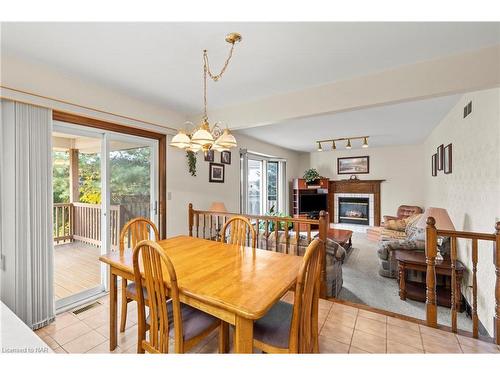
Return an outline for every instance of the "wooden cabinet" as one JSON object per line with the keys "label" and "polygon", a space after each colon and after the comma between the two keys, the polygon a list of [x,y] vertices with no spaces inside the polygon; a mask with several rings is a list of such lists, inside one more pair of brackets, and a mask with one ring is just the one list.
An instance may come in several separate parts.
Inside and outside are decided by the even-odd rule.
{"label": "wooden cabinet", "polygon": [[[298,178],[293,180],[292,208],[292,215],[298,215],[301,213],[300,206],[300,199],[301,195],[308,194],[313,194],[324,193],[328,195],[329,185],[329,178],[323,178],[316,181],[318,182],[311,184],[307,185],[305,179]],[[325,210],[328,211],[328,208]]]}

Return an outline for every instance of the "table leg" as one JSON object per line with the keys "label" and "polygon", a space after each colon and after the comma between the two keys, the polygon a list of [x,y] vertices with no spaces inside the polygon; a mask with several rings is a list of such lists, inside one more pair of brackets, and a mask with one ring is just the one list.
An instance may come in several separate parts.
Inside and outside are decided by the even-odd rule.
{"label": "table leg", "polygon": [[117,278],[116,274],[114,274],[112,269],[110,269],[110,296],[109,294],[110,302],[109,300],[110,308],[110,314],[109,318],[110,330],[109,334],[110,338],[109,341],[109,345],[110,351],[116,350],[117,342]]}
{"label": "table leg", "polygon": [[243,317],[236,316],[235,326],[234,345],[234,353],[253,353],[253,320],[243,318]]}
{"label": "table leg", "polygon": [[221,321],[221,325],[219,329],[219,352],[220,354],[229,352],[229,325],[227,322]]}
{"label": "table leg", "polygon": [[406,294],[405,275],[405,268],[403,264],[399,264],[399,295],[401,300],[406,300]]}

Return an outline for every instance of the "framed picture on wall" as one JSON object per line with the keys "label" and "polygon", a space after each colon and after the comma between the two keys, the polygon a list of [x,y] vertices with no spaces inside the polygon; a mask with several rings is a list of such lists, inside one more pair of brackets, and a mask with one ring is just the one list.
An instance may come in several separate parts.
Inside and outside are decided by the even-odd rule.
{"label": "framed picture on wall", "polygon": [[230,165],[231,163],[231,152],[229,151],[222,151],[221,154],[221,163],[227,164]]}
{"label": "framed picture on wall", "polygon": [[437,161],[438,157],[437,156],[438,154],[436,153],[432,155],[431,162],[431,166],[432,176],[437,176]]}
{"label": "framed picture on wall", "polygon": [[204,156],[204,160],[210,162],[214,162],[214,150],[209,150],[205,152]]}
{"label": "framed picture on wall", "polygon": [[451,174],[452,172],[452,145],[450,142],[444,149],[443,157],[444,171],[445,174]]}
{"label": "framed picture on wall", "polygon": [[357,174],[369,174],[369,156],[358,156],[356,157],[349,157],[337,158],[337,174],[350,174],[348,175]]}
{"label": "framed picture on wall", "polygon": [[209,165],[209,182],[222,183],[224,183],[224,177],[225,172],[224,165],[225,164],[211,163]]}
{"label": "framed picture on wall", "polygon": [[437,149],[437,170],[439,171],[443,170],[444,158],[444,146],[442,143]]}

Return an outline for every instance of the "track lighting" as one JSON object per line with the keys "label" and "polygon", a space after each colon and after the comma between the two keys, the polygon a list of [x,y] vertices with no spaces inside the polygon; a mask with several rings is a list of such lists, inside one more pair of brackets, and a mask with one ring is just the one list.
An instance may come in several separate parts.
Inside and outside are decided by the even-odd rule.
{"label": "track lighting", "polygon": [[350,149],[352,148],[351,144],[351,140],[349,139],[347,139],[346,149]]}
{"label": "track lighting", "polygon": [[317,142],[318,144],[317,152],[318,151],[319,152],[323,151],[322,147],[321,142]]}
{"label": "track lighting", "polygon": [[368,144],[367,137],[364,137],[364,142],[363,140],[362,148],[367,148],[368,146]]}

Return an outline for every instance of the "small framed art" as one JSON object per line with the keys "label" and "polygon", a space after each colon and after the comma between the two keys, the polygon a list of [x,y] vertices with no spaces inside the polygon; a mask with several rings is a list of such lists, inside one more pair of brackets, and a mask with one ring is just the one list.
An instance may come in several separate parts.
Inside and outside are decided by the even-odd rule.
{"label": "small framed art", "polygon": [[222,151],[221,154],[221,163],[230,165],[231,163],[231,152],[229,151]]}
{"label": "small framed art", "polygon": [[447,174],[451,174],[452,172],[452,144],[450,143],[444,148],[443,159],[443,163],[444,173]]}
{"label": "small framed art", "polygon": [[438,158],[437,153],[436,153],[432,155],[431,162],[431,166],[432,176],[437,176],[437,160]]}
{"label": "small framed art", "polygon": [[225,173],[225,168],[224,164],[213,163],[209,163],[209,182],[222,183],[224,183]]}

